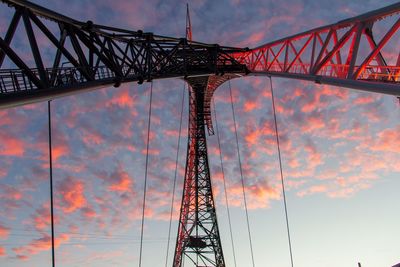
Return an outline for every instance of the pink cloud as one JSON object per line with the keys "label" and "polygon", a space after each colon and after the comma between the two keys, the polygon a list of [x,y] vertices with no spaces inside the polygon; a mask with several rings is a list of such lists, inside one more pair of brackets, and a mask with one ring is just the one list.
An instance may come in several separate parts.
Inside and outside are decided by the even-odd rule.
{"label": "pink cloud", "polygon": [[83,182],[76,179],[72,177],[68,177],[61,182],[57,187],[57,193],[59,192],[61,205],[61,209],[66,213],[70,213],[82,208],[86,205],[87,201],[84,194],[85,186]]}
{"label": "pink cloud", "polygon": [[97,131],[84,129],[83,132],[82,140],[87,146],[94,145],[99,145],[104,142],[104,140],[103,136],[99,133]]}
{"label": "pink cloud", "polygon": [[166,129],[164,130],[163,131],[164,135],[171,137],[178,137],[179,135],[179,131],[177,130],[170,130]]}
{"label": "pink cloud", "polygon": [[119,192],[128,192],[132,191],[133,180],[126,171],[120,170],[119,170],[112,175],[112,181],[110,178],[109,180],[111,183],[108,188],[110,191]]}
{"label": "pink cloud", "polygon": [[0,140],[4,140],[0,144],[0,156],[13,156],[20,157],[24,156],[27,145],[24,141],[16,137],[6,133],[2,131],[0,131]]}
{"label": "pink cloud", "polygon": [[60,145],[55,145],[52,150],[52,152],[53,160],[56,161],[61,157],[67,155],[70,151],[68,146],[63,144],[58,144]]}
{"label": "pink cloud", "polygon": [[308,140],[305,145],[304,148],[304,150],[308,153],[309,157],[307,160],[309,167],[314,168],[317,166],[322,164],[323,162],[322,158],[322,154],[318,152],[316,147],[314,143],[310,140]]}
{"label": "pink cloud", "polygon": [[94,218],[98,216],[97,212],[91,207],[85,207],[81,209],[82,214],[85,218],[89,219]]}
{"label": "pink cloud", "polygon": [[[148,152],[149,155],[158,155],[160,154],[160,150],[158,149],[152,148],[154,149],[149,149]],[[147,153],[147,149],[142,149],[141,153],[144,155]]]}
{"label": "pink cloud", "polygon": [[328,191],[328,187],[325,185],[316,185],[309,187],[310,188],[298,192],[297,195],[297,196],[302,197],[304,196],[313,194],[318,193],[324,193]]}
{"label": "pink cloud", "polygon": [[10,229],[9,228],[4,226],[0,224],[0,239],[7,239],[9,235],[10,231]]}
{"label": "pink cloud", "polygon": [[385,151],[397,153],[400,153],[400,126],[396,126],[398,127],[391,129],[387,129],[379,133],[377,137],[373,142],[372,146],[370,146],[371,150],[378,151]]}
{"label": "pink cloud", "polygon": [[[248,204],[248,208],[253,209],[266,208],[270,207],[270,201],[280,199],[280,192],[278,188],[268,184],[267,180],[262,180],[256,184],[245,187],[245,190]],[[227,190],[228,196],[230,200],[229,200],[232,206],[243,207],[243,194],[242,187],[241,183],[237,183],[231,186],[228,186]]]}
{"label": "pink cloud", "polygon": [[325,121],[321,113],[314,113],[316,114],[311,114],[306,117],[305,122],[301,127],[302,131],[307,133],[311,133],[319,130],[320,129],[324,128],[326,125]]}
{"label": "pink cloud", "polygon": [[0,246],[0,257],[6,256],[6,251],[4,247]]}
{"label": "pink cloud", "polygon": [[132,96],[131,96],[129,88],[125,88],[119,88],[117,92],[115,92],[111,99],[107,101],[106,105],[107,107],[112,106],[117,106],[123,108],[133,108],[136,104],[135,98]]}
{"label": "pink cloud", "polygon": [[[41,208],[36,209],[35,214],[32,215],[32,218],[35,229],[40,232],[41,231],[49,229],[51,221],[50,207],[49,203],[45,203]],[[59,218],[60,217],[55,214],[54,219],[55,224],[59,224]]]}
{"label": "pink cloud", "polygon": [[23,195],[23,193],[19,190],[11,186],[3,184],[4,185],[0,185],[0,188],[2,192],[0,194],[0,199],[4,199],[13,200],[17,201],[22,199]]}
{"label": "pink cloud", "polygon": [[[17,254],[17,258],[21,259],[22,260],[28,260],[30,256],[37,254],[41,252],[50,250],[51,248],[51,236],[46,234],[43,234],[41,238],[35,239],[28,244],[23,246],[18,247],[11,249]],[[70,238],[70,236],[66,234],[60,234],[59,236],[55,237],[55,241],[54,244],[55,248],[57,248],[62,244],[68,242]]]}
{"label": "pink cloud", "polygon": [[8,174],[8,169],[7,169],[4,167],[0,167],[0,179],[4,177]]}
{"label": "pink cloud", "polygon": [[371,95],[373,94],[368,94],[367,96],[367,94],[356,98],[353,102],[353,104],[362,105],[371,103],[377,100],[378,98],[379,97],[373,96]]}

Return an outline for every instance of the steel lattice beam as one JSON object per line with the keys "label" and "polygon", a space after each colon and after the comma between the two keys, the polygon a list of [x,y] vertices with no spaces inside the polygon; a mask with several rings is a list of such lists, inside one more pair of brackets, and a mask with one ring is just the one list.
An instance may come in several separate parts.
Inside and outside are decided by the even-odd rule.
{"label": "steel lattice beam", "polygon": [[[0,38],[0,107],[7,107],[46,100],[108,85],[118,86],[122,83],[136,81],[140,83],[154,79],[219,74],[226,72],[233,73],[246,73],[246,67],[240,64],[231,56],[232,52],[245,51],[240,49],[189,41],[184,38],[171,38],[138,31],[132,31],[94,24],[90,21],[86,22],[80,22],[26,1],[18,0],[0,0],[9,5],[10,10],[14,9],[14,15],[10,22],[5,36]],[[34,61],[34,67],[28,60],[23,58],[12,46],[15,31],[18,26],[24,28]],[[46,62],[42,55],[44,49],[52,49],[54,59],[50,62]],[[38,31],[43,39],[38,42],[36,32]],[[7,58],[9,66],[5,70],[4,63]]]}
{"label": "steel lattice beam", "polygon": [[[400,96],[400,36],[400,2],[387,7],[329,25],[311,30],[265,44],[246,52],[236,53],[235,58],[241,63],[246,64],[252,75],[266,75],[307,80],[314,81],[320,83]],[[379,40],[375,40],[374,25],[383,20],[389,27],[383,32],[379,32],[382,36]],[[397,34],[397,42],[389,42]],[[361,49],[365,53],[360,53]]]}

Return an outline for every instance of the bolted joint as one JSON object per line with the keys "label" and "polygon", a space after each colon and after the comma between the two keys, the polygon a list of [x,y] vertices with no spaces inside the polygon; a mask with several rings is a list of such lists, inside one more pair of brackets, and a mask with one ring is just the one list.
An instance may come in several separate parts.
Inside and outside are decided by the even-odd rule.
{"label": "bolted joint", "polygon": [[188,43],[188,42],[187,38],[180,38],[180,43],[184,45],[187,45]]}
{"label": "bolted joint", "polygon": [[148,33],[144,33],[144,34],[146,41],[149,41],[154,40],[154,34],[150,32]]}
{"label": "bolted joint", "polygon": [[84,29],[82,30],[91,31],[93,27],[93,21],[89,20],[80,28]]}

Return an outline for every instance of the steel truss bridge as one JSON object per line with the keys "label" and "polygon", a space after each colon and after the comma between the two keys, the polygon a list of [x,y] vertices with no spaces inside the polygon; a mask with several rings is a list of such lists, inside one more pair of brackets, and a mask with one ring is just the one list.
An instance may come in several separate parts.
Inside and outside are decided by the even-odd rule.
{"label": "steel truss bridge", "polygon": [[[185,79],[189,84],[189,130],[186,167],[177,241],[173,263],[173,267],[181,267],[184,257],[195,266],[225,266],[212,191],[206,140],[206,128],[209,134],[214,134],[211,118],[211,100],[214,92],[224,81],[248,75],[258,75],[284,77],[396,96],[400,97],[400,44],[390,42],[395,34],[399,34],[400,20],[400,3],[332,24],[314,29],[265,44],[253,49],[232,47],[196,42],[186,38],[165,37],[148,32],[127,30],[96,24],[91,21],[83,22],[67,17],[27,1],[19,0],[0,0],[13,14],[4,36],[0,37],[0,108],[6,108],[43,101],[112,85],[116,87],[123,83],[134,82],[142,83],[158,79],[175,77]],[[24,27],[33,59],[27,59],[12,47],[17,27]],[[376,38],[375,25],[382,20],[390,26],[383,32],[379,32],[380,38]],[[53,57],[51,61],[43,57],[44,43],[47,51],[53,49]],[[46,39],[38,42],[37,35],[38,31]]]}

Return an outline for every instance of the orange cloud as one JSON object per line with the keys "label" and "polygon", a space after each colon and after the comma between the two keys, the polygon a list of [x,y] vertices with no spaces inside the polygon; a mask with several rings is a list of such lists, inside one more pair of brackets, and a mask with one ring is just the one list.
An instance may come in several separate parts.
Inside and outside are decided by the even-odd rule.
{"label": "orange cloud", "polygon": [[328,191],[328,187],[325,185],[314,185],[316,186],[312,186],[304,190],[298,192],[297,195],[300,197],[317,193],[323,193]]}
{"label": "orange cloud", "polygon": [[112,179],[109,179],[113,182],[112,183],[108,188],[110,191],[121,192],[130,192],[132,189],[133,180],[126,171],[118,171],[112,175]]}
{"label": "orange cloud", "polygon": [[314,132],[325,127],[326,125],[326,124],[323,117],[321,113],[315,113],[317,114],[312,114],[308,116],[307,117],[305,120],[303,125],[301,125],[302,132],[303,131],[307,133]]}
{"label": "orange cloud", "polygon": [[[12,250],[17,254],[17,258],[23,260],[27,260],[31,256],[39,253],[43,251],[47,251],[51,249],[51,236],[46,234],[44,234],[41,238],[35,239],[28,244],[24,246],[13,248]],[[69,235],[65,234],[60,234],[59,236],[55,237],[54,245],[56,249],[57,248],[63,243],[64,243],[68,242],[70,238]]]}
{"label": "orange cloud", "polygon": [[178,137],[179,135],[179,131],[177,130],[170,130],[166,129],[164,130],[163,131],[164,135],[171,137]]}
{"label": "orange cloud", "polygon": [[[160,150],[158,149],[153,148],[155,149],[149,149],[148,152],[149,155],[158,155],[160,154]],[[142,149],[141,153],[145,155],[147,153],[147,149]]]}
{"label": "orange cloud", "polygon": [[[257,182],[257,184],[250,185],[245,187],[245,191],[247,200],[248,207],[249,209],[268,208],[270,205],[270,201],[274,199],[275,200],[280,199],[280,192],[279,187],[271,186],[265,178],[264,180]],[[228,186],[227,191],[230,203],[233,206],[239,207],[243,207],[243,192],[241,183],[237,183],[234,185]]]}
{"label": "orange cloud", "polygon": [[23,195],[20,191],[13,187],[8,185],[0,185],[0,189],[4,192],[0,193],[0,198],[11,200],[16,200],[14,201],[21,200],[23,196]]}
{"label": "orange cloud", "polygon": [[0,246],[0,257],[6,256],[6,251],[4,247]]}
{"label": "orange cloud", "polygon": [[70,151],[69,147],[65,144],[57,144],[53,146],[52,151],[52,156],[54,161],[56,161],[61,157],[68,154]]}
{"label": "orange cloud", "polygon": [[307,160],[308,164],[310,168],[314,168],[317,166],[322,164],[323,162],[321,153],[318,152],[316,147],[314,143],[310,140],[307,140],[306,145],[305,143],[304,150],[309,154],[309,158]]}
{"label": "orange cloud", "polygon": [[76,211],[76,210],[84,207],[87,203],[86,199],[84,195],[84,191],[85,187],[83,182],[71,177],[68,177],[61,182],[58,187],[58,190],[60,194],[61,203],[61,207],[64,212],[69,213]]}
{"label": "orange cloud", "polygon": [[[32,216],[33,223],[36,230],[41,231],[42,231],[49,228],[47,227],[50,227],[51,218],[50,211],[49,203],[47,203],[40,208],[36,209],[36,213],[33,215]],[[56,214],[54,217],[55,224],[56,222],[56,225],[59,221],[59,218]]]}
{"label": "orange cloud", "polygon": [[25,150],[27,145],[24,142],[24,141],[13,136],[0,132],[0,140],[4,140],[0,144],[0,156],[13,156],[20,157],[24,156]]}
{"label": "orange cloud", "polygon": [[371,147],[371,150],[378,151],[386,151],[391,152],[400,153],[400,126],[395,127],[397,128],[391,129],[387,129],[379,133],[376,139]]}
{"label": "orange cloud", "polygon": [[85,207],[81,209],[81,211],[84,217],[87,218],[93,218],[97,217],[97,213],[96,212],[93,208],[89,207]]}
{"label": "orange cloud", "polygon": [[262,132],[258,129],[251,131],[246,134],[244,138],[247,143],[248,146],[257,144],[262,133],[260,133]]}
{"label": "orange cloud", "polygon": [[10,232],[9,228],[6,227],[2,225],[0,225],[0,239],[7,239]]}
{"label": "orange cloud", "polygon": [[89,146],[90,145],[98,145],[104,142],[104,140],[101,134],[92,130],[93,131],[90,131],[86,129],[83,133],[82,140],[85,144]]}
{"label": "orange cloud", "polygon": [[363,95],[357,98],[353,101],[353,104],[362,105],[371,103],[377,100],[379,98],[375,96],[372,96],[372,94],[367,94],[369,95]]}
{"label": "orange cloud", "polygon": [[123,108],[125,107],[130,108],[134,107],[135,103],[135,99],[129,93],[129,88],[120,88],[119,87],[118,92],[117,91],[114,95],[106,104],[106,106],[110,106],[115,105]]}
{"label": "orange cloud", "polygon": [[248,100],[244,102],[243,108],[245,112],[250,112],[254,110],[259,109],[262,107],[261,103],[258,101],[254,101]]}

